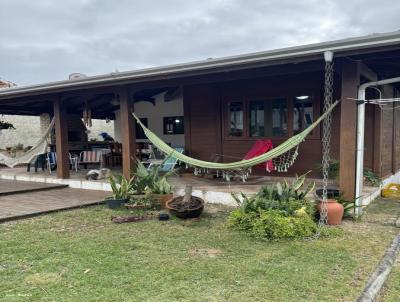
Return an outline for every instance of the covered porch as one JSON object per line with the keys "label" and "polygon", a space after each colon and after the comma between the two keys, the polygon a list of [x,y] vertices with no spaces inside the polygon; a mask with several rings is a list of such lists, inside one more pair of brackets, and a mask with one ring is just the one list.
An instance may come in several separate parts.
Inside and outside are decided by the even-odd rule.
{"label": "covered porch", "polygon": [[[17,87],[0,91],[0,112],[4,114],[35,115],[46,114],[55,121],[53,149],[56,153],[57,173],[44,176],[22,168],[0,170],[0,177],[36,178],[51,182],[67,182],[71,185],[108,189],[105,181],[87,182],[83,179],[87,170],[70,171],[70,154],[91,148],[89,142],[84,146],[74,147],[74,141],[83,139],[71,127],[83,122],[87,124],[90,119],[114,120],[115,129],[114,138],[121,147],[119,160],[111,165],[111,169],[129,177],[134,170],[136,161],[142,159],[141,144],[146,142],[131,113],[138,113],[140,107],[148,107],[145,115],[138,114],[143,121],[147,120],[148,126],[172,146],[184,147],[186,155],[209,162],[214,155],[220,155],[223,162],[241,160],[257,139],[270,139],[275,147],[303,130],[321,115],[324,84],[324,61],[322,55],[327,46],[318,46],[301,54],[301,49],[281,50],[278,60],[274,51],[236,57],[128,72],[122,72],[27,87]],[[353,199],[355,191],[356,125],[357,104],[348,98],[357,98],[357,89],[360,84],[395,72],[390,64],[394,58],[400,58],[400,49],[391,47],[383,42],[371,48],[356,49],[349,42],[333,42],[331,47],[340,49],[335,52],[334,99],[342,99],[341,104],[333,113],[331,157],[339,161],[340,169],[336,184],[347,199]],[[262,179],[262,183],[281,177],[289,177],[311,171],[310,178],[319,179],[320,173],[317,166],[321,161],[321,128],[319,125],[300,146],[298,160],[287,172],[266,174],[265,170],[254,169],[254,179]],[[367,110],[366,127],[372,127],[373,136],[367,131],[365,164],[381,177],[388,176],[382,167],[383,126],[385,122],[379,109]],[[213,179],[208,186],[220,188],[231,188],[235,185],[241,188],[251,188],[252,182],[232,184]],[[393,175],[399,168],[397,158],[394,154],[389,167]],[[190,171],[187,175],[176,179],[189,179]],[[78,117],[74,123],[69,122],[73,116]],[[197,182],[200,178],[190,177],[191,181]],[[391,120],[394,124],[397,116],[393,115]],[[150,122],[154,115],[157,122]],[[397,143],[391,144],[393,150]]]}

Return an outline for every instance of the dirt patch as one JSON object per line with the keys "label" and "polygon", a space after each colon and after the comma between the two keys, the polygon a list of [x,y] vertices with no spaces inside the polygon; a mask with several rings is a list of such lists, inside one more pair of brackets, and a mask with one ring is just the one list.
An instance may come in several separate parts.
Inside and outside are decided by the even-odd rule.
{"label": "dirt patch", "polygon": [[198,248],[196,249],[190,249],[188,253],[190,257],[203,257],[216,258],[217,256],[222,254],[222,251],[217,249]]}
{"label": "dirt patch", "polygon": [[26,277],[25,280],[28,284],[37,285],[42,285],[54,283],[58,283],[61,279],[61,277],[59,274],[53,273],[36,273]]}

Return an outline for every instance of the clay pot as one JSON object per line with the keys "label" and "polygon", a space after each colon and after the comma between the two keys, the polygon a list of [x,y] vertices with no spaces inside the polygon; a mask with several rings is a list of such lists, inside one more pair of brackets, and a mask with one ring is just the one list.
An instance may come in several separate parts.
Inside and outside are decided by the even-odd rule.
{"label": "clay pot", "polygon": [[171,200],[173,198],[173,194],[151,194],[151,198],[154,202],[154,203],[159,205],[161,208],[165,208],[167,201]]}
{"label": "clay pot", "polygon": [[[328,225],[337,225],[341,224],[344,212],[344,209],[342,204],[338,203],[336,199],[327,199],[327,217],[328,215],[327,221]],[[320,214],[321,212],[321,201],[320,201],[317,207],[317,208]]]}

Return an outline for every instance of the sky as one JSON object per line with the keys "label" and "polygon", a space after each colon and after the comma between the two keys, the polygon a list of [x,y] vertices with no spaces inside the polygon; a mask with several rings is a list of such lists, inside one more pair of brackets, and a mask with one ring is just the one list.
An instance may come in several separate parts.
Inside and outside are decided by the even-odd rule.
{"label": "sky", "polygon": [[76,72],[92,75],[200,60],[332,40],[375,33],[400,30],[400,0],[382,0],[378,1],[364,0],[282,0],[278,1],[260,0],[109,0],[0,0],[0,78],[9,80],[21,86],[68,79],[69,74]]}

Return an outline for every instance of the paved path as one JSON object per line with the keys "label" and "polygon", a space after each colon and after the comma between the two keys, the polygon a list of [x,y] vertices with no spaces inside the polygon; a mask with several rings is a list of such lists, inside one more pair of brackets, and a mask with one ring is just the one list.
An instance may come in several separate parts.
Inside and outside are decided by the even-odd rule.
{"label": "paved path", "polygon": [[44,183],[30,182],[26,181],[4,180],[0,180],[0,196],[2,195],[6,195],[19,193],[23,193],[37,191],[47,190],[57,188],[69,187],[66,185],[54,184]]}
{"label": "paved path", "polygon": [[109,192],[89,190],[85,190],[66,188],[58,188],[45,191],[41,191],[0,196],[0,222],[10,220],[61,210],[79,207],[98,203],[104,200],[104,198],[110,194]]}

